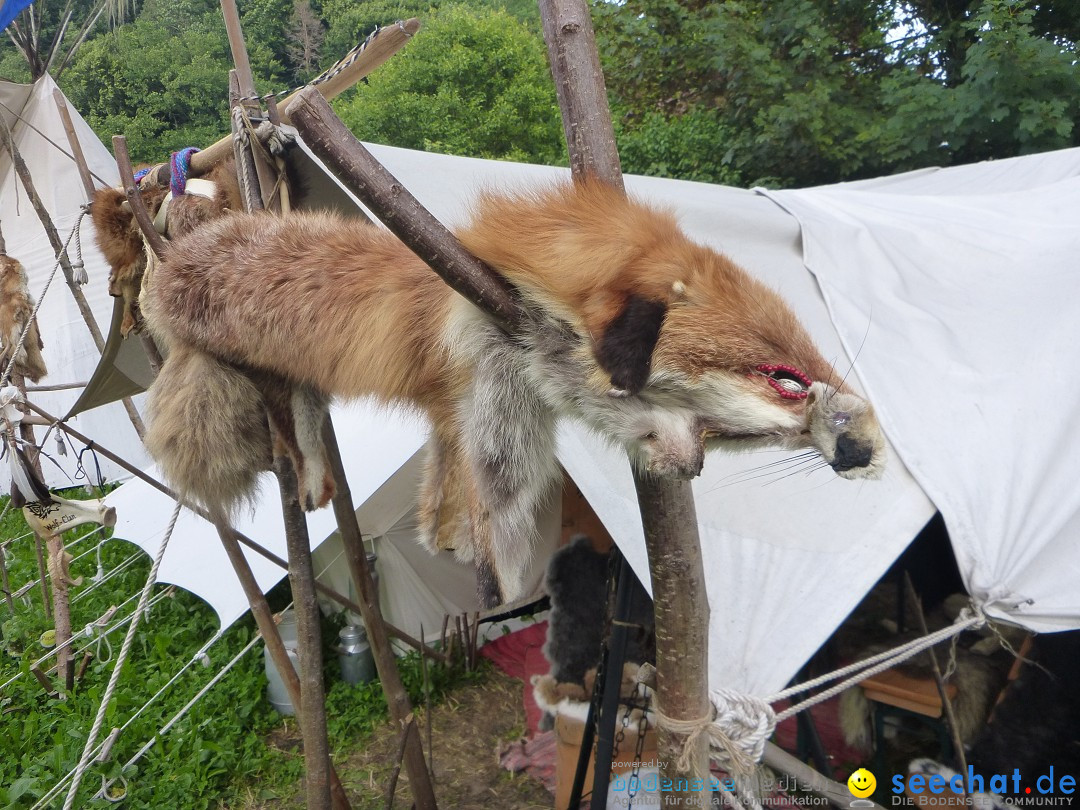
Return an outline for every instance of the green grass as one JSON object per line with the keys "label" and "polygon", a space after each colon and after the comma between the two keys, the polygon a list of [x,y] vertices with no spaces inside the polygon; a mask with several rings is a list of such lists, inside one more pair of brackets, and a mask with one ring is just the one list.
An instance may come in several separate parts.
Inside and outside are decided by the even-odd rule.
{"label": "green grass", "polygon": [[[95,796],[105,779],[124,778],[128,789],[125,807],[197,809],[241,805],[244,797],[269,795],[267,786],[293,785],[302,773],[301,753],[280,751],[266,745],[265,737],[284,722],[265,699],[266,684],[261,644],[244,656],[231,672],[133,766],[122,773],[122,765],[228,661],[254,636],[254,623],[249,614],[231,627],[209,651],[209,667],[197,664],[121,734],[107,763],[93,765],[83,780],[76,807],[114,807]],[[69,697],[50,697],[28,670],[46,652],[38,639],[52,625],[45,617],[37,587],[17,602],[14,615],[0,602],[0,685],[18,674],[19,678],[0,692],[0,808],[29,808],[77,763],[113,665],[95,658]],[[188,592],[173,588],[141,625],[100,736],[125,722],[182,667],[217,630],[217,617],[207,605]],[[356,746],[387,714],[379,683],[353,687],[337,681],[337,660],[330,647],[342,621],[330,619],[324,625],[324,653],[328,687],[329,723],[331,750],[340,753]],[[137,552],[138,558],[127,570],[72,605],[72,628],[80,629],[142,588],[151,560],[124,540],[111,538],[101,546],[102,563],[106,572]],[[11,541],[6,560],[13,590],[38,576],[32,537]],[[416,654],[400,660],[403,678],[415,701],[422,699],[422,680]],[[433,696],[437,698],[469,676],[430,666]],[[19,510],[11,510],[0,524],[0,542],[29,532]],[[83,586],[71,588],[72,597],[86,589],[97,568],[95,552],[72,564],[72,576],[86,576]],[[273,609],[281,609],[290,601],[286,580],[268,595]],[[74,546],[75,556],[94,548],[102,534]],[[126,627],[109,636],[114,652],[120,648]],[[91,531],[94,527],[81,527],[66,535],[65,540]],[[129,614],[134,599],[113,620]],[[48,806],[61,807],[63,793]],[[159,584],[153,593],[160,594],[168,588]],[[70,491],[66,497],[88,497]]]}

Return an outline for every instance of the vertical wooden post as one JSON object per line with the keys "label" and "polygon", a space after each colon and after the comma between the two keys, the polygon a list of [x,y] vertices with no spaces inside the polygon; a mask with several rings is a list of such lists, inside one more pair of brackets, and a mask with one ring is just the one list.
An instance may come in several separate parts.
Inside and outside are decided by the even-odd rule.
{"label": "vertical wooden post", "polygon": [[[709,613],[692,490],[688,481],[655,478],[634,472],[648,553],[656,616],[657,654],[657,681],[656,702],[663,715],[677,721],[705,721],[712,711],[708,698],[707,641]],[[582,0],[538,0],[574,177],[592,176],[622,188],[621,170],[588,5]],[[676,766],[691,735],[666,728],[661,722],[658,732],[660,774],[670,787],[662,791],[664,807],[700,806],[709,796],[707,789],[692,790],[694,778],[708,785],[708,756],[706,735],[695,735],[688,767],[683,771]]]}
{"label": "vertical wooden post", "polygon": [[[367,563],[366,554],[332,422],[329,416],[323,425],[323,439],[337,491],[332,501],[348,564],[359,595],[359,603],[376,666],[392,719],[404,730],[412,718],[412,707],[400,677],[378,603],[378,596]],[[420,733],[403,734],[403,757],[416,810],[435,810],[436,802],[431,774],[426,764]]]}
{"label": "vertical wooden post", "polygon": [[246,99],[254,99],[256,94],[252,72],[235,0],[220,0],[225,25],[234,63],[238,74],[240,95]]}
{"label": "vertical wooden post", "polygon": [[300,673],[301,725],[304,743],[306,801],[307,810],[319,810],[330,807],[329,769],[330,763],[326,719],[320,612],[314,586],[315,582],[310,551],[310,541],[304,514],[299,502],[297,479],[290,459],[285,455],[275,457],[275,473],[279,482],[289,562],[288,572],[297,620]]}
{"label": "vertical wooden post", "polygon": [[[310,551],[310,541],[303,511],[299,501],[298,484],[292,463],[285,454],[275,455],[275,472],[279,485],[289,562],[288,570],[298,624],[298,653],[300,661],[300,692],[301,726],[304,743],[306,803],[308,810],[320,810],[331,806],[330,775],[331,769],[325,706],[325,690],[322,677],[322,646],[320,618]],[[240,176],[240,187],[256,193],[245,197],[245,206],[249,212],[263,208],[259,197],[260,183],[255,174],[254,158],[250,151],[237,148],[236,170]],[[239,81],[242,88],[241,71],[237,70],[230,73],[230,82],[234,89]],[[235,6],[231,0],[222,0],[223,9],[230,3],[235,14]],[[234,119],[234,138],[238,135]]]}
{"label": "vertical wooden post", "polygon": [[[300,722],[304,720],[302,690],[300,680],[289,657],[266,599],[240,547],[236,532],[230,527],[220,524],[215,524],[222,544],[247,598],[257,625],[272,659],[287,690]],[[339,778],[331,762],[329,767],[330,797],[334,810],[349,810],[350,805]]]}

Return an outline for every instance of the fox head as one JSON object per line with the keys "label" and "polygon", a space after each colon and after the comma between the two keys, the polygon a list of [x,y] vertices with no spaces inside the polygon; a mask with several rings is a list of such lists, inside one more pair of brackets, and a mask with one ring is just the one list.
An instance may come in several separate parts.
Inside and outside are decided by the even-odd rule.
{"label": "fox head", "polygon": [[879,477],[885,464],[885,443],[872,406],[851,390],[821,354],[784,300],[724,255],[687,237],[670,213],[647,206],[600,182],[587,181],[517,197],[483,196],[473,225],[460,234],[465,245],[504,274],[526,298],[551,317],[545,336],[532,339],[544,361],[538,384],[599,432],[627,448],[634,464],[653,474],[692,477],[700,473],[707,448],[813,448],[843,478]]}

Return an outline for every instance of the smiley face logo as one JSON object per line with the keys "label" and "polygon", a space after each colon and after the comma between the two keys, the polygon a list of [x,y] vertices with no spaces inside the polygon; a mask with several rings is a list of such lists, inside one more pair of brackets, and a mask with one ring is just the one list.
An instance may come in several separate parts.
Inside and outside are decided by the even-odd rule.
{"label": "smiley face logo", "polygon": [[865,768],[860,768],[851,774],[848,780],[848,787],[850,792],[857,798],[866,798],[873,794],[876,787],[876,778],[870,771]]}

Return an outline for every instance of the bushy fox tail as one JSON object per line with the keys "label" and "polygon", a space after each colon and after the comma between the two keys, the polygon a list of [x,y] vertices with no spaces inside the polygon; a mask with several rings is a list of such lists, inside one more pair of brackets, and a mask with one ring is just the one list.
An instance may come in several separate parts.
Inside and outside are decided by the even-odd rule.
{"label": "bushy fox tail", "polygon": [[254,383],[240,371],[208,355],[178,343],[172,349],[149,393],[148,404],[149,425],[146,442],[149,451],[158,462],[167,481],[183,498],[208,510],[214,518],[226,518],[254,494],[258,474],[272,466],[272,445],[262,395]]}

